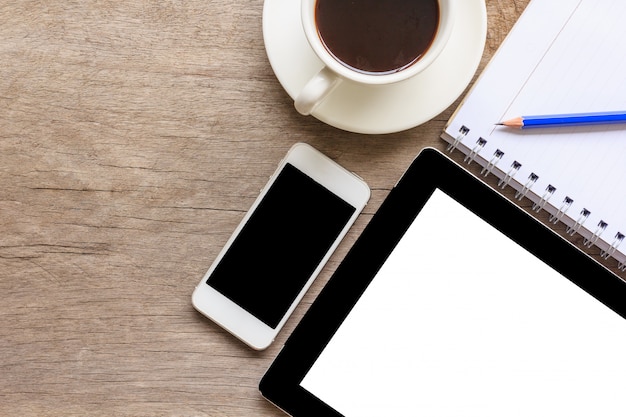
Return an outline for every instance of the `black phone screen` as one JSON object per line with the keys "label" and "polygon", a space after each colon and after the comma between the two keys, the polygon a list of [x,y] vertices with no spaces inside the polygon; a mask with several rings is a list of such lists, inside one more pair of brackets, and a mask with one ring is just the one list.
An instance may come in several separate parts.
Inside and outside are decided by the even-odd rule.
{"label": "black phone screen", "polygon": [[291,305],[333,244],[355,211],[354,207],[292,165],[287,163],[252,215],[209,277],[206,283],[272,328],[276,328]]}

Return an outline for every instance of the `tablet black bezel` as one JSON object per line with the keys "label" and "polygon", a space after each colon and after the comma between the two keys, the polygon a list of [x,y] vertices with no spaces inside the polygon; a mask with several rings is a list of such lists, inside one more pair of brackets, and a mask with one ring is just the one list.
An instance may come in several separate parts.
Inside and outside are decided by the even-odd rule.
{"label": "tablet black bezel", "polygon": [[[444,192],[623,317],[626,318],[626,283],[597,262],[502,196],[437,150],[427,148],[420,153],[385,200],[377,212],[287,341],[282,350],[262,379],[259,388],[263,396],[290,415],[299,416],[342,416],[299,385],[301,381],[374,277],[437,187]],[[372,337],[376,337],[376,329],[372,329]]]}

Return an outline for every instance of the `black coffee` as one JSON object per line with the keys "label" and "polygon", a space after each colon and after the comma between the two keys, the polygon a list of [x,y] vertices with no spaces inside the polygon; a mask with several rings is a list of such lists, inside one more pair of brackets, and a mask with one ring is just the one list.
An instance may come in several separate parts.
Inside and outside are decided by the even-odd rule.
{"label": "black coffee", "polygon": [[321,40],[332,55],[345,65],[361,72],[381,74],[400,71],[417,61],[430,47],[438,27],[439,11],[438,0],[318,0],[316,6],[316,22]]}

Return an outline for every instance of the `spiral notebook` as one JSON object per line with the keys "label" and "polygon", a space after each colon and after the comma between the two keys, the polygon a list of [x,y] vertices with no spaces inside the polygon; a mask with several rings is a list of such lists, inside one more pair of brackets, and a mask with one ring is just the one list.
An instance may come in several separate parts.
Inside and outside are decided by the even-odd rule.
{"label": "spiral notebook", "polygon": [[448,151],[461,150],[467,163],[478,162],[484,175],[494,174],[500,179],[498,187],[514,186],[517,199],[530,198],[535,211],[547,210],[551,214],[550,223],[564,223],[568,234],[582,234],[586,247],[598,246],[604,259],[615,258],[621,271],[626,270],[626,244],[622,245],[626,232],[626,125],[583,126],[520,130],[494,125],[500,121],[524,115],[626,110],[626,26],[622,23],[626,12],[626,2],[621,0],[532,0],[518,21],[448,123],[442,136],[449,144]]}

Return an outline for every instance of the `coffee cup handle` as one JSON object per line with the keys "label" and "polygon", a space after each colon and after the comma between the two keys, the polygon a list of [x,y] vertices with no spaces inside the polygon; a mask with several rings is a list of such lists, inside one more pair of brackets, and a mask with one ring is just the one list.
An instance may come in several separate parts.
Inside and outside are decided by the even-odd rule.
{"label": "coffee cup handle", "polygon": [[315,109],[340,83],[342,79],[336,74],[326,67],[324,67],[310,80],[309,80],[295,100],[294,104],[297,111],[303,115],[310,115]]}

